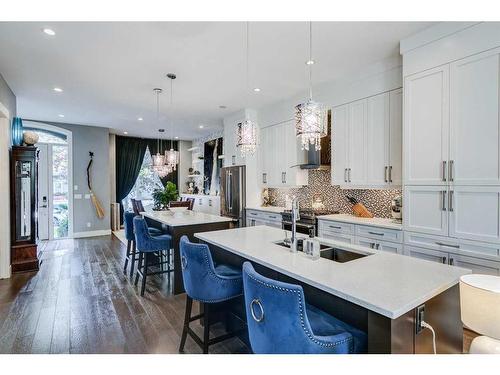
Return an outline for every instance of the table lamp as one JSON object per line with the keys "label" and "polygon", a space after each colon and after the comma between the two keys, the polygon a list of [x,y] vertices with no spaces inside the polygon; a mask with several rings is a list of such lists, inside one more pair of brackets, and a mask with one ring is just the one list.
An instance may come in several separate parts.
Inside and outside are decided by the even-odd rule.
{"label": "table lamp", "polygon": [[462,322],[466,327],[484,336],[477,337],[472,341],[469,354],[500,354],[500,277],[490,275],[471,274],[460,277],[460,290],[461,312]]}

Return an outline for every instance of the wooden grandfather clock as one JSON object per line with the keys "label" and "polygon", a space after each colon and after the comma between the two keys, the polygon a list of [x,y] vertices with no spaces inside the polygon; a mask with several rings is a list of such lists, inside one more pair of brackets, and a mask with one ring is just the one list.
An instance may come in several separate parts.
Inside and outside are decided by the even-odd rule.
{"label": "wooden grandfather clock", "polygon": [[13,273],[19,272],[36,271],[39,269],[39,257],[37,245],[37,207],[38,149],[33,146],[13,146],[11,150],[11,165],[10,170],[11,184],[11,269]]}

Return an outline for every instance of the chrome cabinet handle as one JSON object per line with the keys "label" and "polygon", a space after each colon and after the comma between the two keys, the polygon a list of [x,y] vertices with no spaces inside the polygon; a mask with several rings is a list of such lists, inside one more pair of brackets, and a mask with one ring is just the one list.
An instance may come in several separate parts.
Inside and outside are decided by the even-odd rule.
{"label": "chrome cabinet handle", "polygon": [[440,242],[436,242],[434,243],[440,246],[442,246],[449,247],[459,249],[460,247],[460,245],[456,245],[448,244]]}
{"label": "chrome cabinet handle", "polygon": [[210,208],[212,205],[212,201],[210,198],[209,203]]}
{"label": "chrome cabinet handle", "polygon": [[232,155],[232,165],[233,165],[237,164],[235,162],[235,155]]}
{"label": "chrome cabinet handle", "polygon": [[384,233],[381,233],[368,231],[368,233],[373,235],[384,236]]}
{"label": "chrome cabinet handle", "polygon": [[286,172],[283,172],[283,183],[287,184],[286,183]]}
{"label": "chrome cabinet handle", "polygon": [[385,182],[387,183],[388,181],[388,176],[387,178],[388,174],[388,166],[385,166],[384,177]]}
{"label": "chrome cabinet handle", "polygon": [[447,210],[446,205],[446,193],[447,193],[446,191],[442,191],[442,211],[446,211]]}
{"label": "chrome cabinet handle", "polygon": [[449,163],[449,174],[448,178],[450,182],[453,182],[454,180],[454,160],[450,160]]}
{"label": "chrome cabinet handle", "polygon": [[262,176],[263,174],[263,183],[267,183],[267,173],[263,173]]}
{"label": "chrome cabinet handle", "polygon": [[336,226],[330,225],[327,227],[334,229],[341,229],[341,227],[340,226]]}
{"label": "chrome cabinet handle", "polygon": [[370,248],[373,249],[375,248],[375,243],[370,243]]}
{"label": "chrome cabinet handle", "polygon": [[449,208],[449,211],[452,212],[454,211],[453,204],[454,191],[452,190],[450,190],[449,195],[449,200],[448,204]]}
{"label": "chrome cabinet handle", "polygon": [[449,265],[454,265],[454,260],[455,259],[451,258],[449,260]]}
{"label": "chrome cabinet handle", "polygon": [[390,183],[394,182],[392,180],[392,166],[389,166],[389,183]]}
{"label": "chrome cabinet handle", "polygon": [[447,257],[443,256],[442,259],[442,263],[445,264],[447,263]]}
{"label": "chrome cabinet handle", "polygon": [[347,168],[345,168],[344,171],[344,182],[347,182]]}
{"label": "chrome cabinet handle", "polygon": [[348,168],[348,182],[351,182],[351,168]]}
{"label": "chrome cabinet handle", "polygon": [[446,177],[447,173],[446,174],[447,161],[443,161],[442,164],[442,181],[445,182],[447,181]]}

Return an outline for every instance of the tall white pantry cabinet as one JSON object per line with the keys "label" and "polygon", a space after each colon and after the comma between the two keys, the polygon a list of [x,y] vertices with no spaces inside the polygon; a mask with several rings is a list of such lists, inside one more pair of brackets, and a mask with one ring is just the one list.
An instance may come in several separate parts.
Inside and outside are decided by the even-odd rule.
{"label": "tall white pantry cabinet", "polygon": [[[404,220],[405,239],[405,252],[409,255],[471,268],[476,272],[500,274],[500,136],[499,107],[500,77],[500,48],[493,48],[404,76],[403,156]],[[415,234],[421,239],[417,244],[413,239]]]}

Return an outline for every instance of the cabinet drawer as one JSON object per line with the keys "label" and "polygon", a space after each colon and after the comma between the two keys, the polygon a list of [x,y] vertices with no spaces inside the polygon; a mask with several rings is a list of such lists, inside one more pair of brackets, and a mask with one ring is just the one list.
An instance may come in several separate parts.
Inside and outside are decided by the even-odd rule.
{"label": "cabinet drawer", "polygon": [[466,256],[459,255],[449,254],[449,264],[454,266],[466,268],[472,270],[472,273],[494,275],[500,275],[500,262],[482,259]]}
{"label": "cabinet drawer", "polygon": [[347,234],[354,234],[354,225],[352,224],[341,222],[321,220],[318,220],[318,231],[321,232],[342,233]]}
{"label": "cabinet drawer", "polygon": [[352,244],[355,242],[354,237],[348,234],[337,233],[326,231],[321,232],[321,231],[317,233],[319,237],[333,240],[345,243]]}
{"label": "cabinet drawer", "polygon": [[281,227],[282,216],[278,213],[271,213],[263,212],[262,215],[262,217],[266,220],[270,221],[279,222]]}
{"label": "cabinet drawer", "polygon": [[370,238],[356,237],[356,244],[365,247],[375,250],[390,252],[396,254],[403,254],[403,248],[402,244],[392,242],[382,241],[377,240]]}
{"label": "cabinet drawer", "polygon": [[247,218],[251,218],[263,220],[268,221],[279,222],[281,226],[282,216],[278,213],[274,213],[262,211],[252,210],[247,210],[246,213]]}
{"label": "cabinet drawer", "polygon": [[441,251],[409,245],[405,244],[404,249],[404,253],[405,255],[425,260],[446,264],[448,264],[448,252]]}
{"label": "cabinet drawer", "polygon": [[356,235],[358,236],[386,241],[398,242],[401,243],[402,241],[402,231],[383,228],[372,226],[356,225]]}

